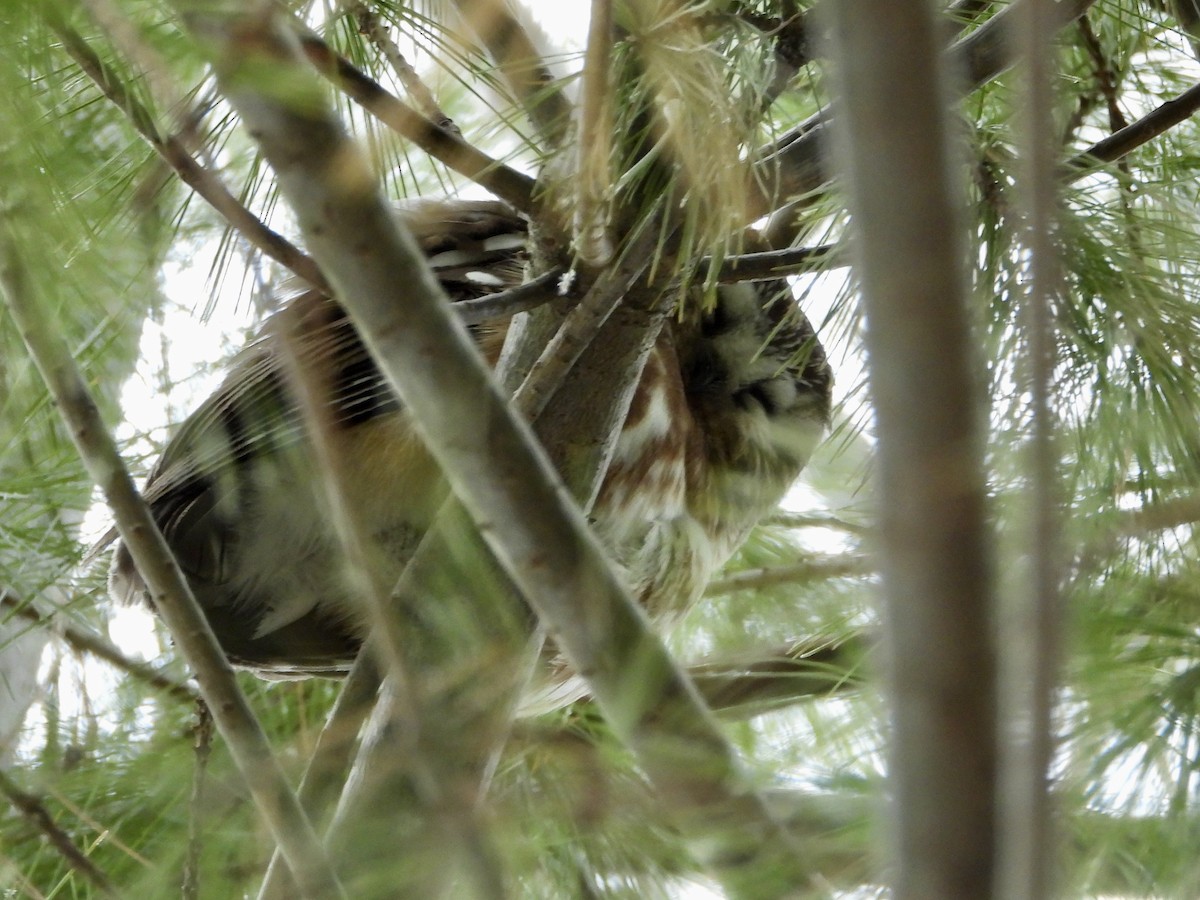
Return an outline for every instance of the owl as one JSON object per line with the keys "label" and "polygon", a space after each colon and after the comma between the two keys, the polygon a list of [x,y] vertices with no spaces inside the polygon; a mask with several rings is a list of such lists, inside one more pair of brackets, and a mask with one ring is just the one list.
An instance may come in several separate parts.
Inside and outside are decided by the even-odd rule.
{"label": "owl", "polygon": [[[189,416],[167,445],[145,484],[144,497],[230,661],[267,677],[344,674],[365,637],[356,599],[346,579],[306,427],[305,402],[319,405],[329,452],[347,463],[346,496],[369,535],[384,583],[395,583],[448,493],[434,461],[419,440],[409,416],[378,370],[345,310],[328,296],[309,291],[290,299],[234,361],[222,385]],[[590,516],[593,526],[635,598],[653,618],[671,617],[687,609],[756,523],[774,508],[803,469],[829,421],[831,376],[824,351],[783,281],[720,286],[704,314],[668,322],[645,363]],[[478,297],[521,283],[526,261],[527,223],[502,203],[447,200],[412,204],[399,212],[453,301]],[[148,593],[126,547],[117,543],[110,568],[109,592],[120,601],[148,600]],[[496,363],[507,325],[473,326],[473,335],[490,364]]]}

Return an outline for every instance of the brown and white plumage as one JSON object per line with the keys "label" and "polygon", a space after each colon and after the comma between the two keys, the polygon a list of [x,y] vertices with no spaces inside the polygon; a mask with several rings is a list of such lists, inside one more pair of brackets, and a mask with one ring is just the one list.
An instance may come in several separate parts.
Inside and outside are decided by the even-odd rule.
{"label": "brown and white plumage", "polygon": [[[295,395],[298,371],[306,389],[329,412],[331,451],[352,464],[348,499],[377,542],[384,583],[398,576],[446,494],[434,463],[419,442],[406,413],[387,387],[339,304],[309,292],[292,300],[268,322],[261,336],[236,360],[226,381],[186,421],[147,480],[146,497],[227,654],[237,664],[273,675],[344,672],[362,643],[352,595],[344,579]],[[695,323],[674,323],[664,330],[642,373],[592,515],[595,528],[626,576],[632,593],[656,616],[686,608],[760,518],[772,509],[802,469],[829,419],[830,374],[820,345],[783,284],[721,286],[711,312]],[[526,225],[501,204],[447,201],[413,206],[404,215],[452,299],[467,299],[520,283]],[[110,591],[123,601],[143,597],[146,591],[125,547],[117,546],[110,576]],[[475,332],[493,363],[503,327]]]}

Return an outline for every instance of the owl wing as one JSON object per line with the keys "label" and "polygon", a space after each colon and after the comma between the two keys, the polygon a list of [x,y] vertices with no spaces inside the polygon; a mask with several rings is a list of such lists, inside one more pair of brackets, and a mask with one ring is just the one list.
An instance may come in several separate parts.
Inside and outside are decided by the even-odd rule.
{"label": "owl wing", "polygon": [[[236,662],[280,674],[342,671],[352,659],[361,641],[332,572],[340,566],[310,452],[298,391],[304,388],[319,405],[330,435],[353,458],[363,459],[364,477],[374,482],[364,505],[390,494],[386,503],[374,503],[375,529],[406,554],[415,546],[441,496],[438,475],[409,427],[407,417],[339,303],[309,291],[294,298],[268,320],[259,336],[235,360],[225,381],[183,423],[147,479],[144,496],[227,654]],[[525,222],[503,204],[423,201],[400,210],[449,295],[455,300],[475,298],[520,283],[524,268]],[[110,593],[124,601],[148,598],[146,588],[124,544],[117,544],[110,573]],[[409,475],[418,486],[405,488]]]}

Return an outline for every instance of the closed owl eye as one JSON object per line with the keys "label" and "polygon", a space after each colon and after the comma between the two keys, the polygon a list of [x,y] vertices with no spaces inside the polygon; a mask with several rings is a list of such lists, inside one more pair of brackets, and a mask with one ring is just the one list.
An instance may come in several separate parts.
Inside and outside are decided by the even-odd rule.
{"label": "closed owl eye", "polygon": [[792,407],[796,394],[795,382],[788,378],[776,378],[756,382],[741,388],[732,395],[734,403],[748,412],[755,405],[770,417],[782,414]]}

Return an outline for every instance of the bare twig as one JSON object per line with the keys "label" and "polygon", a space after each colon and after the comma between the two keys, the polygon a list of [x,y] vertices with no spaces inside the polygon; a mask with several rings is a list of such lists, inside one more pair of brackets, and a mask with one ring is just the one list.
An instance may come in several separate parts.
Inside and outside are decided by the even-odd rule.
{"label": "bare twig", "polygon": [[53,631],[76,650],[88,653],[109,663],[123,672],[183,702],[195,702],[200,695],[190,683],[181,682],[145,663],[126,656],[113,644],[102,636],[84,627],[66,620],[61,615],[56,619],[6,590],[0,590],[0,605],[14,610],[16,614]]}
{"label": "bare twig", "polygon": [[[421,426],[428,445],[496,558],[551,629],[576,670],[585,673],[615,733],[628,743],[700,860],[736,892],[752,884],[762,893],[798,890],[810,878],[801,854],[746,783],[731,749],[629,596],[576,507],[570,503],[527,428],[514,416],[465,330],[457,322],[411,237],[400,231],[375,188],[369,168],[339,128],[294,56],[286,33],[259,20],[234,15],[193,21],[217,55],[217,69],[229,98],[259,139],[312,247],[383,370]],[[290,98],[305,97],[302,108],[262,92],[274,84],[288,84]],[[402,311],[390,301],[399,271],[407,274],[406,300]],[[277,76],[267,82],[237,77],[249,67],[271,66]],[[374,238],[367,247],[356,237],[365,231]],[[435,373],[427,360],[442,361]]]}
{"label": "bare twig", "polygon": [[78,872],[105,895],[119,896],[108,876],[93,863],[56,822],[51,814],[37,797],[20,789],[4,770],[0,768],[0,791],[19,812],[34,825],[72,869]]}
{"label": "bare twig", "polygon": [[[839,245],[827,244],[811,247],[798,247],[728,256],[721,259],[716,274],[716,282],[724,284],[751,281],[770,280],[842,265],[848,265],[848,261],[843,262]],[[707,279],[711,270],[712,260],[704,259],[697,270],[697,279]]]}
{"label": "bare twig", "polygon": [[130,123],[180,178],[215,209],[247,242],[318,290],[328,292],[327,282],[314,261],[285,238],[267,226],[235,197],[217,176],[198,162],[178,138],[161,133],[151,113],[129,90],[115,71],[101,60],[81,36],[64,23],[52,19],[50,24],[63,43],[64,48],[88,77],[92,79],[107,98],[125,113]]}
{"label": "bare twig", "polygon": [[78,369],[34,299],[12,229],[12,211],[5,210],[6,228],[0,233],[0,288],[23,340],[57,404],[84,463],[114,513],[120,534],[149,588],[154,604],[193,671],[254,801],[283,852],[304,896],[321,898],[344,896],[331,865],[280,769],[263,732],[238,685],[231,668],[144,501],[140,497]]}
{"label": "bare twig", "polygon": [[382,122],[452,169],[469,178],[522,212],[531,213],[536,209],[533,194],[534,179],[490,157],[461,139],[457,134],[442,128],[396,97],[336,53],[321,38],[307,31],[299,37],[305,54],[321,73],[362,107]]}

